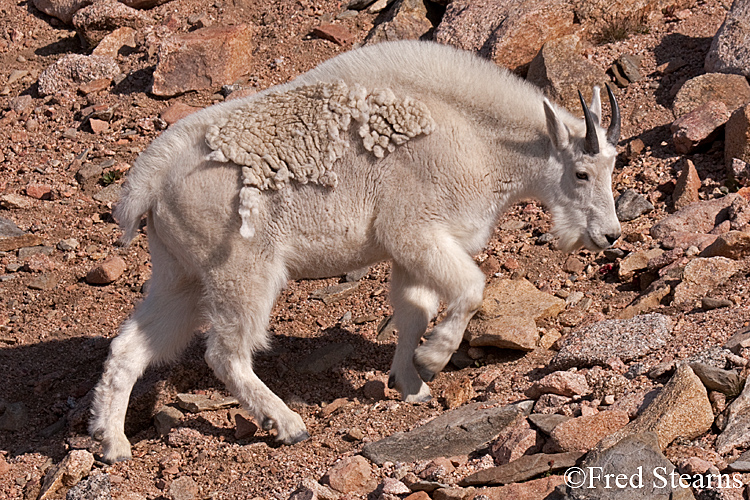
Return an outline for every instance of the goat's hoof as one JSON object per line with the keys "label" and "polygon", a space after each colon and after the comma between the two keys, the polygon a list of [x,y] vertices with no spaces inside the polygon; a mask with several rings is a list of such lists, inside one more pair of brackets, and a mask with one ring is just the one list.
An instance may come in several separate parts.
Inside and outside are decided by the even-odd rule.
{"label": "goat's hoof", "polygon": [[389,376],[387,385],[389,389],[394,389],[396,386],[396,379],[394,375],[393,374],[389,375]]}
{"label": "goat's hoof", "polygon": [[103,462],[110,465],[114,464],[118,462],[122,462],[130,460],[133,457],[130,455],[118,455],[114,457],[111,457],[103,456],[102,459]]}
{"label": "goat's hoof", "polygon": [[305,430],[295,436],[290,437],[284,440],[284,444],[288,445],[292,445],[306,440],[310,438],[310,434]]}
{"label": "goat's hoof", "polygon": [[423,366],[417,364],[416,368],[421,379],[426,382],[430,382],[436,377],[436,373]]}
{"label": "goat's hoof", "polygon": [[269,431],[274,428],[275,424],[275,420],[269,417],[267,417],[263,419],[261,426],[263,430],[268,431]]}

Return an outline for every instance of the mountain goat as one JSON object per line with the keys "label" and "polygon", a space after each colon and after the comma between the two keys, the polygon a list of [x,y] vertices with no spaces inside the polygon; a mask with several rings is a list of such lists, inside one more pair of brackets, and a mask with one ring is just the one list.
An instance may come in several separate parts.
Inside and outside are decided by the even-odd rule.
{"label": "mountain goat", "polygon": [[[115,214],[124,230],[124,242],[133,240],[145,213],[153,270],[150,291],[114,340],[95,394],[90,432],[103,443],[105,461],[129,459],[131,449],[123,429],[131,388],[149,364],[172,360],[186,347],[199,323],[210,322],[205,358],[210,367],[266,430],[276,429],[276,439],[288,445],[310,437],[302,420],[252,372],[253,353],[268,346],[267,327],[274,300],[289,279],[330,277],[386,259],[392,261],[392,305],[399,338],[388,381],[408,402],[429,400],[428,382],[445,366],[461,341],[467,323],[482,303],[485,278],[471,257],[485,245],[498,219],[510,204],[529,197],[541,201],[552,213],[560,248],[566,252],[583,246],[595,252],[611,246],[621,234],[610,186],[621,122],[615,99],[608,87],[613,117],[607,131],[600,126],[601,103],[597,87],[590,108],[581,100],[585,117],[582,121],[548,101],[538,89],[488,61],[450,47],[424,42],[391,42],[359,49],[337,56],[291,82],[245,98],[211,106],[180,121],[154,141],[132,167]],[[446,317],[420,342],[442,299]]]}

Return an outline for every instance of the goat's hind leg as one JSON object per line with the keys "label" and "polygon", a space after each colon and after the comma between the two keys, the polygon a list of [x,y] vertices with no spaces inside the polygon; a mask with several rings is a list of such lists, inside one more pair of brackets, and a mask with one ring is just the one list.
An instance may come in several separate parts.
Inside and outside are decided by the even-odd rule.
{"label": "goat's hind leg", "polygon": [[402,267],[394,262],[392,268],[391,302],[394,310],[394,322],[399,333],[398,342],[392,364],[388,381],[389,387],[397,389],[401,394],[404,400],[410,402],[425,402],[430,400],[431,396],[429,388],[419,376],[413,360],[415,351],[428,326],[430,320],[435,316],[439,303],[437,293],[421,285]]}
{"label": "goat's hind leg", "polygon": [[124,432],[125,417],[131,391],[135,383],[150,364],[171,361],[180,354],[189,343],[195,330],[199,325],[199,311],[200,289],[198,282],[183,277],[158,275],[159,269],[155,268],[151,289],[143,303],[137,306],[133,316],[124,322],[118,335],[112,342],[102,378],[96,387],[89,430],[93,437],[102,441],[104,461],[110,463],[131,458],[130,444]]}
{"label": "goat's hind leg", "polygon": [[278,293],[285,282],[284,271],[273,272],[270,268],[262,271],[264,275],[255,275],[243,271],[243,276],[238,277],[235,271],[212,273],[208,293],[212,302],[208,305],[211,328],[208,335],[205,359],[218,378],[224,382],[228,389],[254,416],[264,430],[276,429],[276,439],[285,444],[292,444],[309,438],[303,419],[294,412],[259,379],[253,370],[253,354],[267,347],[268,340],[267,327],[272,307]]}

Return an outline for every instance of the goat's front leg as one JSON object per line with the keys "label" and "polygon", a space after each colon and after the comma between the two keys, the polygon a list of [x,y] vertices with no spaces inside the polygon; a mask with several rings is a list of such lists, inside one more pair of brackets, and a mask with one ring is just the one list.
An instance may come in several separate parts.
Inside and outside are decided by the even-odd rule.
{"label": "goat's front leg", "polygon": [[399,333],[398,342],[391,367],[388,383],[389,387],[397,389],[401,394],[404,400],[410,402],[425,402],[430,400],[431,396],[430,389],[420,377],[414,364],[414,353],[430,321],[436,315],[439,302],[437,294],[433,291],[419,284],[404,268],[394,262],[392,268],[391,302],[394,310],[394,321]]}
{"label": "goat's front leg", "polygon": [[428,383],[447,365],[453,353],[458,349],[469,321],[482,304],[485,278],[470,256],[454,244],[445,246],[443,251],[433,255],[433,264],[430,268],[430,277],[447,303],[445,318],[429,333],[421,346],[417,348],[414,357],[414,363],[421,378]]}
{"label": "goat's front leg", "polygon": [[208,335],[205,359],[219,379],[223,381],[227,388],[255,418],[264,430],[276,429],[276,439],[285,444],[292,444],[310,438],[301,416],[293,411],[259,379],[253,370],[253,353],[267,347],[267,327],[272,307],[277,294],[284,282],[285,276],[283,272],[274,273],[266,269],[263,275],[253,275],[238,279],[234,268],[228,274],[218,273],[213,277],[208,293],[212,301],[209,306],[209,319],[212,325]]}

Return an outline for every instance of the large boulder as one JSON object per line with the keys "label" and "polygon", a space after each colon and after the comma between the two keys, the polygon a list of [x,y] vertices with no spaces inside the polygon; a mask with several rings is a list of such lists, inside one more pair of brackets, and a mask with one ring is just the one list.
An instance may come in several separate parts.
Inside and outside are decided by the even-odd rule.
{"label": "large boulder", "polygon": [[39,11],[56,18],[67,24],[71,24],[73,16],[80,8],[91,4],[94,0],[32,0],[33,4]]}
{"label": "large boulder", "polygon": [[600,365],[604,366],[609,359],[617,357],[626,362],[637,359],[665,346],[673,328],[673,322],[668,316],[657,314],[646,314],[627,320],[605,320],[577,330],[567,335],[560,342],[560,350],[550,362],[551,367],[558,370],[573,367]]}
{"label": "large boulder", "polygon": [[564,300],[540,291],[529,282],[523,279],[519,280],[500,279],[494,281],[487,286],[481,308],[470,322],[464,336],[471,346],[489,346],[530,351],[535,349],[539,340],[539,333],[535,321],[558,315],[565,307]]}
{"label": "large boulder", "polygon": [[366,444],[362,449],[362,454],[376,464],[382,464],[387,461],[394,462],[409,462],[470,453],[487,444],[505,429],[516,424],[520,418],[524,418],[531,412],[531,402],[523,402],[506,406],[494,405],[489,401],[469,404],[441,415],[425,424],[407,432],[399,432],[378,441]]}
{"label": "large boulder", "polygon": [[529,66],[527,80],[542,88],[545,94],[551,99],[561,104],[574,113],[580,113],[580,104],[578,93],[579,89],[590,103],[592,90],[595,85],[603,86],[609,79],[601,68],[585,59],[582,54],[581,41],[579,35],[574,34],[546,42]]}
{"label": "large boulder", "polygon": [[116,0],[99,0],[93,4],[77,11],[72,21],[80,37],[91,47],[96,46],[105,36],[119,28],[127,27],[139,30],[152,23],[151,19],[140,11],[127,6]]}
{"label": "large boulder", "polygon": [[74,91],[77,86],[97,80],[107,78],[112,79],[121,73],[120,68],[112,57],[93,55],[89,56],[78,54],[68,54],[46,68],[38,78],[38,88],[39,94],[44,96],[58,94],[65,91]]}
{"label": "large boulder", "polygon": [[714,414],[704,385],[688,364],[681,364],[669,381],[638,417],[620,430],[605,438],[597,445],[597,449],[606,449],[624,437],[645,432],[654,432],[658,438],[658,446],[663,450],[673,441],[679,437],[693,439],[707,432],[713,423]]}
{"label": "large boulder", "polygon": [[233,83],[248,72],[251,66],[253,39],[251,27],[242,24],[234,26],[208,27],[184,34],[177,34],[165,40],[159,48],[157,65],[153,78],[152,93],[159,96],[172,96],[192,90],[210,89]]}
{"label": "large boulder", "polygon": [[692,203],[684,207],[677,212],[666,217],[650,228],[650,235],[657,240],[663,240],[675,233],[708,233],[717,225],[730,218],[729,208],[739,195],[735,194],[712,200]]}
{"label": "large boulder", "polygon": [[716,256],[705,258],[697,258],[688,263],[683,272],[682,282],[675,287],[673,303],[677,305],[696,301],[718,286],[724,283],[739,270],[739,263],[726,257]]}
{"label": "large boulder", "polygon": [[661,452],[657,438],[653,433],[645,432],[625,437],[609,449],[589,454],[580,468],[569,470],[565,486],[560,488],[564,493],[565,500],[634,500],[638,499],[659,500],[686,500],[695,498],[690,489],[673,485],[672,475],[677,473],[675,467]]}
{"label": "large boulder", "polygon": [[419,39],[434,27],[429,19],[426,5],[424,0],[397,0],[386,14],[385,20],[373,28],[365,40],[366,45],[388,41]]}
{"label": "large boulder", "polygon": [[714,37],[705,61],[705,69],[709,72],[740,74],[750,78],[750,1],[744,0],[735,0],[730,12]]}
{"label": "large boulder", "polygon": [[449,4],[441,22],[436,29],[434,37],[436,41],[479,53],[492,60],[497,64],[523,73],[545,42],[573,33],[576,29],[574,22],[575,16],[570,2],[557,0],[513,0],[506,2],[500,2],[489,0],[455,0]]}
{"label": "large boulder", "polygon": [[716,450],[721,454],[727,454],[731,452],[735,449],[750,447],[750,383],[746,382],[744,389],[738,398],[732,402],[728,409],[727,424],[722,433],[717,439],[716,444]]}
{"label": "large boulder", "polygon": [[725,126],[725,163],[728,170],[730,170],[734,159],[739,159],[746,163],[750,163],[750,105],[744,105],[733,112]]}
{"label": "large boulder", "polygon": [[750,102],[750,85],[744,76],[719,73],[709,73],[698,76],[687,81],[679,90],[674,100],[673,107],[674,115],[678,118],[689,113],[710,101],[722,101],[730,113],[742,106]]}

